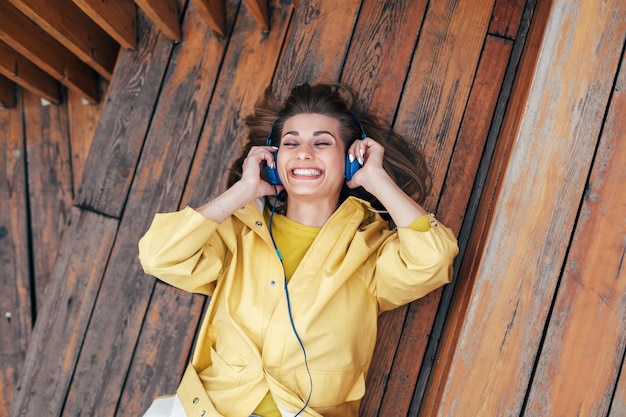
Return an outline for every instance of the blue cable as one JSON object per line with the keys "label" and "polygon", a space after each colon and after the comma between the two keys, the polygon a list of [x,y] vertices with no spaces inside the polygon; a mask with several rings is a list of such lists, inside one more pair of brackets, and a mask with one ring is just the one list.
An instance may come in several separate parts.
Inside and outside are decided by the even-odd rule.
{"label": "blue cable", "polygon": [[310,389],[308,397],[303,407],[296,413],[294,417],[299,416],[307,407],[310,401],[312,393],[312,376],[309,368],[306,351],[303,343],[296,329],[291,310],[291,305],[289,296],[287,279],[282,256],[275,242],[272,231],[273,219],[278,199],[277,185],[274,185],[275,194],[275,198],[272,206],[272,210],[270,215],[269,230],[270,236],[283,270],[284,282],[284,287],[286,298],[290,322],[294,333],[300,345],[304,358],[305,365],[309,379],[310,385]]}

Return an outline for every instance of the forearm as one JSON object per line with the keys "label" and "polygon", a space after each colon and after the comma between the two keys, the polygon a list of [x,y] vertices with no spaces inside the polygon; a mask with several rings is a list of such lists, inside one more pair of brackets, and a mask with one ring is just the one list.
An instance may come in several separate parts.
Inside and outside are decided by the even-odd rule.
{"label": "forearm", "polygon": [[368,182],[370,182],[368,191],[376,197],[383,205],[389,213],[397,227],[407,227],[418,218],[427,214],[426,210],[409,196],[386,174],[378,176]]}
{"label": "forearm", "polygon": [[233,213],[238,209],[244,206],[258,197],[253,191],[252,189],[241,182],[237,182],[223,193],[212,200],[201,206],[195,210],[207,218],[216,222],[220,223],[227,219]]}

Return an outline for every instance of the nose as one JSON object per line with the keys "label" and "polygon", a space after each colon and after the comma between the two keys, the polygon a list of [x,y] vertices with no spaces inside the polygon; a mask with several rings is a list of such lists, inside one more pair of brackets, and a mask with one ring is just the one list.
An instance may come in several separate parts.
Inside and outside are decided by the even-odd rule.
{"label": "nose", "polygon": [[297,158],[303,160],[310,159],[311,157],[311,151],[307,145],[303,145],[299,147],[297,154]]}

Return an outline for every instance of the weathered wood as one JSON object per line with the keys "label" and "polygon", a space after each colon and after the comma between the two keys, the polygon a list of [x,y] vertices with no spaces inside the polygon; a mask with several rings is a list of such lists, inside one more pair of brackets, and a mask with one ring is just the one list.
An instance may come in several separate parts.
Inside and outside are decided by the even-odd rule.
{"label": "weathered wood", "polygon": [[124,48],[134,50],[137,45],[137,17],[136,6],[132,0],[72,0],[79,8],[103,29]]}
{"label": "weathered wood", "polygon": [[222,38],[226,36],[226,21],[225,0],[191,0],[191,4],[196,8],[198,13],[209,27],[218,37]]}
{"label": "weathered wood", "polygon": [[118,65],[120,69],[115,73],[115,77],[108,90],[108,94],[94,137],[82,180],[75,203],[81,207],[89,208],[116,218],[121,217],[127,193],[130,186],[148,126],[158,100],[161,85],[173,44],[143,14],[139,14],[139,30],[142,34],[136,51],[124,50],[120,52]]}
{"label": "weathered wood", "polygon": [[[360,4],[359,0],[335,1],[311,0],[297,9],[290,38],[272,87],[279,97],[287,95],[292,88],[305,82],[313,83],[335,81],[339,79],[343,60],[336,58],[345,56],[358,14]],[[303,51],[306,51],[306,59],[302,59]]]}
{"label": "weathered wood", "polygon": [[498,98],[513,45],[512,41],[489,35],[486,39],[479,65],[455,146],[446,179],[446,183],[455,186],[445,186],[441,194],[438,209],[443,221],[458,234],[461,228],[475,178],[482,156],[484,148],[494,115],[496,103]]}
{"label": "weathered wood", "polygon": [[270,24],[269,20],[267,0],[245,0],[245,3],[250,10],[252,14],[257,22],[261,27],[264,32],[269,32],[270,28]]}
{"label": "weathered wood", "polygon": [[496,0],[495,3],[489,27],[489,34],[502,37],[509,39],[515,39],[520,26],[523,12],[526,4],[526,0]]}
{"label": "weathered wood", "polygon": [[31,216],[31,237],[33,273],[35,278],[34,288],[36,305],[43,304],[43,295],[53,268],[57,253],[54,248],[58,248],[66,224],[69,218],[73,195],[73,190],[67,110],[66,106],[53,106],[39,104],[41,99],[25,91],[24,96],[25,129],[27,149],[29,192],[29,209]]}
{"label": "weathered wood", "polygon": [[402,92],[409,67],[411,63],[426,9],[427,0],[404,0],[386,4],[378,1],[365,1],[361,6],[351,43],[345,62],[341,80],[359,91],[359,105],[378,116],[384,123],[392,124]]}
{"label": "weathered wood", "polygon": [[[366,1],[361,6],[342,76],[342,81],[356,89],[359,95],[360,105],[369,110],[390,126],[393,121],[402,92],[404,81],[412,60],[415,46],[426,8],[426,1],[401,1],[385,4],[375,1]],[[362,402],[360,414],[364,416],[376,416],[386,389],[394,355],[402,330],[402,326],[388,326],[383,323],[396,323],[404,321],[405,310],[400,309],[386,314],[379,319],[379,332],[373,359],[366,384],[366,395]],[[403,388],[401,392],[407,396],[411,393]],[[364,22],[368,24],[358,24]]]}
{"label": "weathered wood", "polygon": [[[77,94],[70,90],[67,97],[66,103],[68,111],[69,136],[70,140],[73,193],[77,195],[77,190],[82,181],[84,169],[102,110],[104,103],[93,104],[87,103]],[[102,79],[100,82],[100,90],[104,96],[108,88],[108,83]]]}
{"label": "weathered wood", "polygon": [[7,0],[0,0],[0,39],[63,84],[79,92],[87,99],[94,103],[98,102],[97,79],[96,72],[83,62],[16,8]]}
{"label": "weathered wood", "polygon": [[[9,108],[15,107],[17,101],[16,98],[16,85],[9,79],[2,75],[0,75],[0,103],[0,107]],[[0,74],[3,72],[0,69]]]}
{"label": "weathered wood", "polygon": [[59,251],[61,255],[56,263],[47,289],[45,301],[39,312],[38,317],[29,345],[24,365],[11,407],[8,415],[12,417],[35,415],[61,415],[61,410],[67,389],[74,372],[74,368],[91,315],[94,304],[115,236],[118,224],[117,220],[74,208]]}
{"label": "weathered wood", "polygon": [[[486,41],[463,119],[445,183],[451,186],[444,185],[438,207],[438,217],[459,236],[460,258],[463,253],[463,242],[462,228],[470,201],[474,184],[479,180],[481,160],[486,157],[489,135],[498,130],[502,115],[498,110],[498,98],[502,97],[503,81],[507,71],[511,72],[510,62],[513,46],[511,41],[488,35]],[[445,316],[440,311],[446,311],[449,301],[449,294],[458,283],[454,281],[439,294],[442,298],[437,317],[429,336],[429,341],[411,405],[408,415],[417,415],[432,367],[433,355],[436,350]],[[411,305],[409,312],[415,307]]]}
{"label": "weathered wood", "polygon": [[607,417],[620,417],[626,414],[626,376],[624,364],[624,360],[623,358],[620,367],[619,379],[617,382],[615,391],[610,410]]}
{"label": "weathered wood", "polygon": [[7,415],[12,401],[25,356],[33,322],[30,294],[30,265],[29,260],[30,252],[28,244],[28,215],[25,209],[27,204],[26,163],[22,118],[21,114],[22,100],[19,96],[17,106],[11,109],[0,109],[0,295],[0,351],[0,415]]}
{"label": "weathered wood", "polygon": [[24,88],[54,103],[59,103],[61,99],[58,82],[48,74],[18,53],[12,48],[4,42],[0,41],[0,73]]}
{"label": "weathered wood", "polygon": [[[622,57],[620,75],[614,88],[588,185],[550,320],[525,410],[527,415],[556,415],[569,416],[578,415],[601,416],[608,414],[619,372],[626,347],[626,269],[623,264],[626,247],[626,193],[623,188],[626,177],[626,145],[623,127],[626,120],[626,58]],[[621,30],[625,25],[615,24],[617,37]],[[565,395],[570,401],[561,401]]]}
{"label": "weathered wood", "polygon": [[[155,278],[145,276],[137,259],[137,242],[148,227],[156,210],[174,210],[178,206],[210,100],[215,87],[226,45],[215,37],[193,8],[187,8],[182,28],[188,35],[173,51],[160,95],[169,99],[160,101],[154,111],[148,132],[134,131],[146,138],[133,181],[133,187],[128,194],[118,236],[107,268],[67,398],[64,412],[69,415],[111,416],[115,414],[137,343],[155,284]],[[189,294],[179,294],[181,306],[188,305],[190,309],[181,310],[181,316],[168,318],[178,322],[180,331],[187,335],[187,341],[191,340],[195,331],[190,315],[199,317],[201,304],[193,302]],[[184,360],[188,357],[189,346],[177,345],[182,357],[166,362],[158,377],[167,382],[178,381]],[[146,396],[140,404],[128,404],[135,412],[125,408],[119,412],[140,415],[152,398]],[[84,382],[93,379],[96,374],[102,383],[95,387]],[[172,312],[160,311],[161,319]],[[126,194],[119,194],[118,199],[126,199]],[[153,383],[157,376],[151,375],[151,381],[143,381]],[[151,345],[139,349],[152,349]],[[231,9],[236,10],[236,2]],[[136,213],[146,213],[138,217]],[[155,389],[162,386],[155,384]]]}
{"label": "weathered wood", "polygon": [[[617,1],[602,4],[579,4],[558,1],[539,4],[519,71],[520,76],[513,92],[509,111],[502,132],[475,226],[475,230],[461,272],[468,285],[455,300],[449,313],[454,318],[447,329],[432,385],[428,389],[422,415],[516,415],[520,413],[542,335],[543,327],[553,298],[595,146],[595,141],[600,131],[603,112],[611,89],[625,33],[624,5]],[[581,68],[580,62],[594,63]],[[550,13],[557,7],[560,13]]]}
{"label": "weathered wood", "polygon": [[[461,2],[454,7],[440,3],[430,5],[422,27],[412,66],[407,79],[394,128],[412,140],[413,147],[421,149],[426,158],[426,164],[432,175],[432,190],[425,203],[426,208],[434,211],[450,161],[457,136],[484,41],[492,7],[492,1],[488,0],[479,5],[473,2],[471,7],[465,7]],[[403,389],[408,381],[416,381],[436,313],[441,291],[436,291],[425,298],[400,309],[405,312],[406,317],[398,313],[393,318],[398,321],[380,321],[381,334],[385,334],[387,329],[402,328],[402,336],[396,349],[388,349],[381,355],[389,355],[394,364],[387,381],[388,390],[377,412],[383,415],[405,415],[410,406],[413,394]],[[447,33],[447,37],[440,37],[439,33]],[[473,25],[465,25],[468,20]]]}
{"label": "weathered wood", "polygon": [[105,79],[110,80],[117,57],[119,46],[110,36],[90,19],[71,1],[53,2],[46,0],[8,0],[23,13],[35,22],[60,43],[99,73]]}
{"label": "weathered wood", "polygon": [[176,0],[135,0],[135,2],[146,14],[163,32],[169,39],[176,42],[182,41],[179,20],[179,8]]}
{"label": "weathered wood", "polygon": [[[240,15],[235,27],[237,34],[241,33],[246,35],[231,39],[235,46],[225,58],[224,65],[216,92],[216,96],[209,110],[189,176],[189,183],[185,188],[180,208],[188,205],[196,207],[224,190],[226,183],[227,171],[231,163],[240,153],[245,141],[246,130],[242,119],[252,112],[255,104],[269,86],[279,61],[279,56],[288,28],[291,12],[290,8],[280,7],[280,1],[272,0],[273,18],[275,22],[274,29],[266,36],[251,28],[253,21],[244,14]],[[249,77],[252,72],[255,76]]]}

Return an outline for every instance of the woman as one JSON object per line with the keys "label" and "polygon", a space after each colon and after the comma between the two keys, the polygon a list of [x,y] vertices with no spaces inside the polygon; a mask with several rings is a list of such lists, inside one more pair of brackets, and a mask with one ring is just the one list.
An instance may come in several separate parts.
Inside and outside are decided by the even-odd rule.
{"label": "woman", "polygon": [[[146,272],[184,290],[211,295],[210,305],[202,324],[191,362],[174,397],[156,401],[146,415],[229,416],[357,416],[374,347],[378,314],[422,297],[450,280],[452,261],[458,250],[455,237],[416,201],[425,198],[426,182],[422,162],[409,158],[410,152],[397,134],[384,131],[369,115],[356,115],[354,94],[342,85],[304,85],[294,88],[284,104],[277,104],[269,93],[247,120],[249,140],[240,159],[234,163],[227,191],[197,209],[187,208],[175,213],[157,214],[147,234],[140,240],[140,260]],[[157,414],[160,407],[168,409],[164,414]]]}

